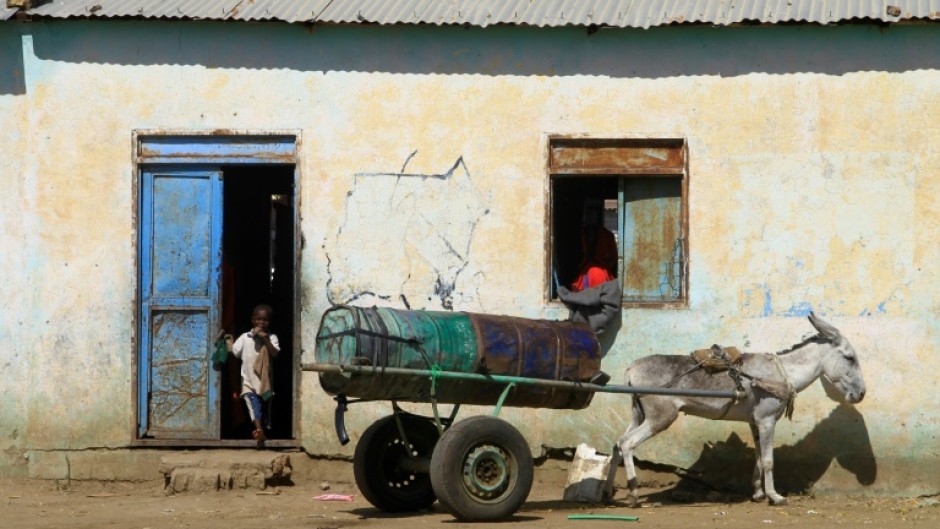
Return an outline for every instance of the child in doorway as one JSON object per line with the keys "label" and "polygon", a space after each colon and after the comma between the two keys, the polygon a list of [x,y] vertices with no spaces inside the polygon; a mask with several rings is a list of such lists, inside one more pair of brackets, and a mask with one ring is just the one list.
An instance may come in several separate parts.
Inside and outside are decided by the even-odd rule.
{"label": "child in doorway", "polygon": [[264,431],[271,428],[270,403],[274,394],[271,383],[273,372],[272,360],[279,354],[279,342],[277,336],[268,331],[273,315],[273,309],[267,305],[258,305],[253,309],[251,318],[252,330],[242,334],[233,345],[233,354],[242,361],[241,374],[242,387],[241,395],[247,404],[250,417],[255,427],[251,438],[263,442],[266,438]]}

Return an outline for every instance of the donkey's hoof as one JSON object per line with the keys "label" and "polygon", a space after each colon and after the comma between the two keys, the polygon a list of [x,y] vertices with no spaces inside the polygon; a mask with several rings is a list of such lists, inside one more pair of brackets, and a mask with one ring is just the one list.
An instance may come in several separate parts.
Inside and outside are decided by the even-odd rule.
{"label": "donkey's hoof", "polygon": [[771,498],[770,501],[770,505],[775,506],[785,506],[789,503],[785,497],[778,497],[776,498]]}

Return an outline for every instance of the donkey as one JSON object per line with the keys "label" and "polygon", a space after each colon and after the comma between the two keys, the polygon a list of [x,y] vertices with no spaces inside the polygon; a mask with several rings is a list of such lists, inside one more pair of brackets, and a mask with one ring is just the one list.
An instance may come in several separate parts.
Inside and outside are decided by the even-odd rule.
{"label": "donkey", "polygon": [[[771,505],[786,505],[786,499],[775,491],[773,477],[773,438],[776,423],[786,411],[789,416],[794,396],[820,377],[830,398],[854,404],[860,402],[865,394],[865,385],[855,350],[836,328],[818,318],[811,311],[808,320],[819,333],[775,354],[742,353],[739,380],[746,396],[737,401],[715,398],[642,394],[634,394],[631,424],[617,443],[624,461],[629,492],[628,501],[635,507],[638,503],[638,485],[633,457],[634,449],[644,441],[664,431],[677,419],[679,412],[711,419],[749,422],[755,445],[756,461],[752,481],[754,489],[752,501],[762,501],[768,497]],[[696,362],[690,355],[653,355],[636,360],[627,370],[627,383],[632,386],[725,390],[735,389],[736,384],[727,373],[710,374],[696,367]]]}

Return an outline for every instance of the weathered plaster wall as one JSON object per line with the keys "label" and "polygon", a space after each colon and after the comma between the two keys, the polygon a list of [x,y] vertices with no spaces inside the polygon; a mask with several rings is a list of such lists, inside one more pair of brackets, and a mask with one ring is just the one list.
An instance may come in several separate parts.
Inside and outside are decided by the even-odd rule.
{"label": "weathered plaster wall", "polygon": [[28,216],[22,213],[27,210],[29,202],[25,161],[18,155],[24,151],[25,144],[27,107],[22,96],[24,86],[20,29],[13,24],[0,24],[0,130],[5,131],[0,136],[0,186],[3,191],[0,201],[0,271],[0,349],[0,384],[7,396],[5,405],[0,408],[0,477],[14,477],[22,475],[25,464],[23,453],[25,433],[23,418],[26,414],[27,356],[30,335],[28,327],[27,294],[26,258]]}
{"label": "weathered plaster wall", "polygon": [[[778,456],[808,471],[807,486],[874,493],[937,492],[940,416],[936,408],[938,317],[933,292],[940,268],[934,236],[939,218],[940,43],[934,27],[793,27],[720,29],[685,27],[638,31],[501,28],[305,28],[277,25],[73,21],[31,24],[32,47],[23,50],[24,90],[0,87],[0,122],[17,130],[0,144],[15,156],[0,163],[4,180],[25,198],[26,216],[3,219],[3,264],[26,270],[2,287],[12,295],[3,315],[17,313],[30,333],[29,364],[1,377],[22,387],[24,412],[3,411],[3,429],[21,432],[14,449],[53,450],[127,446],[133,417],[134,209],[130,137],[133,129],[302,129],[302,343],[309,357],[320,314],[331,303],[347,302],[562,318],[566,311],[543,300],[547,134],[685,137],[690,144],[690,306],[688,310],[628,310],[603,366],[618,382],[630,360],[648,353],[681,352],[718,342],[758,351],[782,350],[812,330],[803,317],[811,308],[842,330],[859,352],[868,382],[868,398],[856,408],[835,405],[815,386],[800,396],[794,421],[778,427]],[[620,435],[630,416],[626,398],[602,395],[585,411],[508,410],[534,447],[571,446],[583,441],[605,449]],[[639,450],[639,457],[689,468],[725,454],[749,456],[747,428],[689,418]],[[302,444],[312,453],[340,453],[332,431],[332,405],[312,375],[303,376]],[[349,426],[354,435],[388,408],[353,408]],[[2,343],[15,342],[16,320],[4,317]],[[22,179],[9,168],[28,168]]]}

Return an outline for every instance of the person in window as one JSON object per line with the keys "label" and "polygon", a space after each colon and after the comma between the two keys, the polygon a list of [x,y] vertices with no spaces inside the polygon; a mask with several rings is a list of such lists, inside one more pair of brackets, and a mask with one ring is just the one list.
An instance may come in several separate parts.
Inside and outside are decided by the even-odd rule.
{"label": "person in window", "polygon": [[582,258],[578,276],[571,285],[571,291],[580,292],[588,288],[593,288],[616,278],[617,252],[617,246],[615,238],[611,231],[598,224],[589,224],[582,228],[581,236]]}
{"label": "person in window", "polygon": [[[577,278],[573,282],[570,290],[562,285],[558,287],[558,297],[569,309],[569,321],[588,323],[594,332],[599,335],[611,329],[617,329],[616,324],[621,318],[622,289],[617,277],[618,250],[615,237],[611,231],[597,224],[589,224],[582,229],[582,261]],[[593,382],[603,385],[610,378],[601,371]]]}

